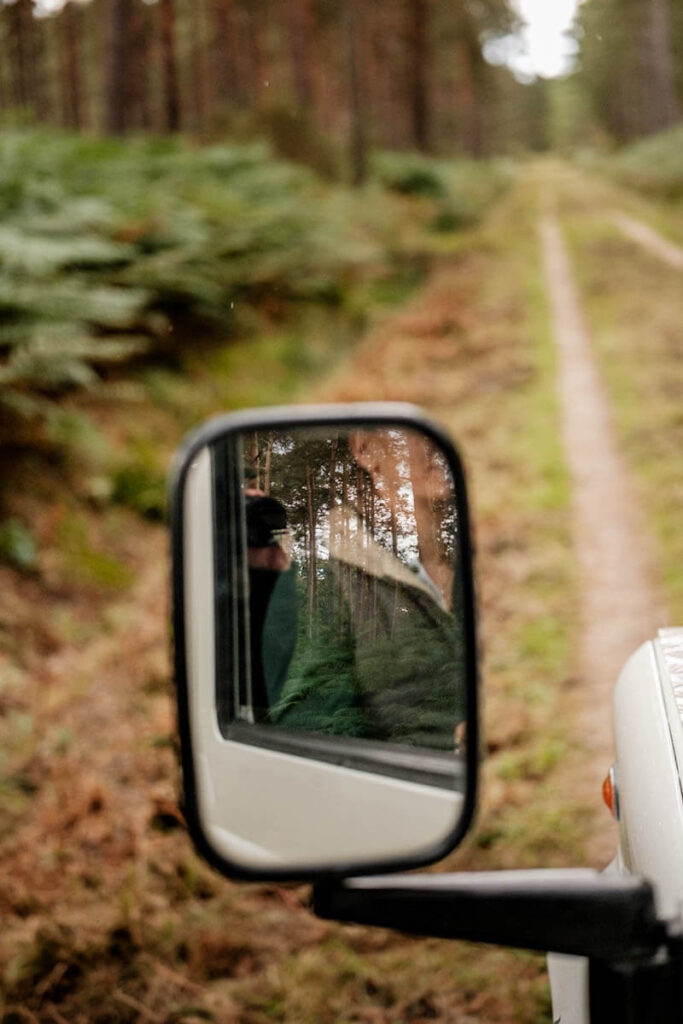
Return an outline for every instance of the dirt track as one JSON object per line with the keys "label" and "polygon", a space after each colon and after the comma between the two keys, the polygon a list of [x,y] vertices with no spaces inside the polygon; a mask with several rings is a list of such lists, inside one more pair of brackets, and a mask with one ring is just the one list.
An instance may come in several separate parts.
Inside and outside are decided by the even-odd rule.
{"label": "dirt track", "polygon": [[[558,356],[558,387],[561,401],[563,438],[573,489],[574,541],[580,572],[582,634],[579,658],[581,704],[576,723],[578,737],[588,752],[583,775],[576,783],[596,791],[612,757],[610,696],[620,668],[638,645],[654,635],[663,622],[662,601],[655,585],[650,544],[634,489],[615,442],[609,408],[591,349],[591,344],[559,222],[553,214],[546,214],[541,223],[541,239]],[[595,862],[607,862],[615,840],[605,818],[590,853]]]}

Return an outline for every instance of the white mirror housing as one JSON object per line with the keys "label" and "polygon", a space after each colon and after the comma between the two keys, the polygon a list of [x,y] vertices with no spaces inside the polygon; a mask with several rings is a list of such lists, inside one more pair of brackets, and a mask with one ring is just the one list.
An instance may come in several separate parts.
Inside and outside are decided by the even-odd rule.
{"label": "white mirror housing", "polygon": [[468,513],[462,466],[449,439],[411,407],[388,403],[356,406],[284,408],[237,413],[214,420],[194,434],[177,457],[171,486],[175,662],[185,813],[193,840],[209,862],[233,877],[280,880],[315,879],[416,867],[443,857],[464,837],[473,813],[477,768],[476,655]]}

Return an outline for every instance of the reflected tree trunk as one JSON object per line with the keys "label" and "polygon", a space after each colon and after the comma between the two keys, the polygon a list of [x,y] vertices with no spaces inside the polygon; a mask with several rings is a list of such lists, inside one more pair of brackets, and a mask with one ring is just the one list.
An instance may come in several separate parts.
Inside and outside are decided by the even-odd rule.
{"label": "reflected tree trunk", "polygon": [[[377,586],[377,578],[373,572],[371,577],[369,589],[370,589],[369,598],[370,611],[372,618],[372,634],[373,640],[377,640],[377,617],[378,609]],[[369,488],[369,504],[368,523],[371,537],[376,540],[376,495],[374,487]]]}
{"label": "reflected tree trunk", "polygon": [[[333,549],[333,539],[331,531],[332,518],[335,514],[337,509],[337,462],[338,442],[336,438],[332,441],[330,453],[329,476],[329,517],[330,529],[329,548]],[[331,591],[330,594],[330,613],[337,626],[338,632],[340,627],[340,615],[341,605],[338,599],[338,595]],[[334,521],[337,529],[340,527],[335,515]]]}
{"label": "reflected tree trunk", "polygon": [[316,608],[317,587],[316,564],[316,512],[313,474],[309,463],[307,461],[306,470],[306,480],[309,550],[307,589],[307,600],[308,620],[307,625],[309,639],[313,639]]}
{"label": "reflected tree trunk", "polygon": [[[356,469],[356,507],[358,519],[358,528],[361,532],[360,545],[366,550],[367,544],[367,533],[366,522],[367,516],[366,507],[365,478],[360,467]],[[357,605],[354,611],[354,622],[355,628],[359,628],[363,623],[367,613],[366,606],[368,583],[368,574],[364,572],[359,575],[359,582],[357,590]]]}
{"label": "reflected tree trunk", "polygon": [[[348,452],[345,450],[342,460],[342,474],[341,497],[342,519],[342,539],[346,537],[348,530],[347,510],[348,506]],[[340,563],[338,570],[339,574],[338,585],[338,606],[341,610],[344,606],[344,595],[348,588],[345,573],[347,574],[347,567]]]}
{"label": "reflected tree trunk", "polygon": [[435,505],[436,482],[433,478],[434,468],[429,464],[425,441],[417,436],[409,435],[410,472],[413,494],[414,511],[417,533],[419,556],[422,566],[447,601],[449,597],[449,567],[442,559],[440,549],[441,545],[437,525],[437,515]]}
{"label": "reflected tree trunk", "polygon": [[271,434],[266,443],[266,447],[264,459],[264,478],[263,489],[265,494],[270,496],[271,482],[271,469],[272,457],[273,439]]}
{"label": "reflected tree trunk", "polygon": [[248,447],[246,458],[247,468],[249,474],[248,483],[249,488],[261,490],[260,470],[259,443],[258,433],[254,432],[250,443]]}

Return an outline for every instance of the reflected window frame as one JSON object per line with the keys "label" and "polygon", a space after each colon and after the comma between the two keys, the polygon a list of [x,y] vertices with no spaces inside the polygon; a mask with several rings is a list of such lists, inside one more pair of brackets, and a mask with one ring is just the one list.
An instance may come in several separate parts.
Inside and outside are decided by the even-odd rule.
{"label": "reflected window frame", "polygon": [[[434,750],[367,738],[322,733],[256,722],[251,694],[249,604],[244,486],[246,475],[244,440],[250,431],[288,433],[307,427],[321,435],[335,427],[344,432],[399,429],[427,439],[441,455],[451,476],[458,527],[454,534],[455,560],[458,569],[468,563],[469,552],[464,541],[468,535],[467,507],[464,497],[462,469],[449,439],[424,427],[426,423],[366,416],[350,425],[347,418],[332,416],[324,420],[307,418],[294,422],[260,422],[217,438],[211,446],[214,484],[215,615],[216,707],[218,728],[225,739],[363,770],[370,769],[442,788],[466,792],[468,772],[472,770],[465,751],[473,744],[469,735],[463,748],[452,752]],[[470,574],[464,569],[453,574],[453,598],[461,612],[465,653],[464,699],[467,713],[472,697],[471,641],[468,635],[467,584]]]}

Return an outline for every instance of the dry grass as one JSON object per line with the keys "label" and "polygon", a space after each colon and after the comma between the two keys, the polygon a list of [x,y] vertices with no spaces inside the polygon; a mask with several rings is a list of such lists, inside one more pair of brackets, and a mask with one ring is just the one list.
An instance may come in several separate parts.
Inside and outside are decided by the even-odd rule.
{"label": "dry grass", "polygon": [[[0,847],[2,1021],[118,1023],[126,1021],[325,1024],[542,1020],[548,1015],[542,958],[319,922],[306,909],[307,889],[235,885],[216,876],[193,855],[175,809],[175,769],[167,642],[165,530],[122,509],[99,505],[65,483],[64,467],[41,466],[40,482],[5,498],[30,521],[42,551],[35,573],[0,569],[0,631],[13,637],[0,661],[3,838]],[[553,362],[537,252],[534,190],[521,186],[510,195],[468,251],[442,268],[413,304],[375,328],[335,377],[298,391],[298,398],[406,398],[421,403],[452,430],[465,449],[473,483],[485,652],[486,721],[489,758],[478,832],[448,866],[479,867],[580,863],[594,809],[573,806],[570,771],[579,752],[566,725],[572,690],[575,617],[565,474],[557,436]],[[192,383],[154,379],[155,406],[141,401],[133,418],[129,408],[113,403],[98,423],[114,453],[147,431],[165,452],[173,445],[186,398],[194,411],[238,402],[219,359],[210,373],[197,368]],[[246,353],[224,357],[244,394],[286,401],[304,370],[274,357],[267,397],[260,386],[264,368]],[[123,569],[114,587],[56,554],[62,517],[76,517],[81,549],[110,557]]]}

